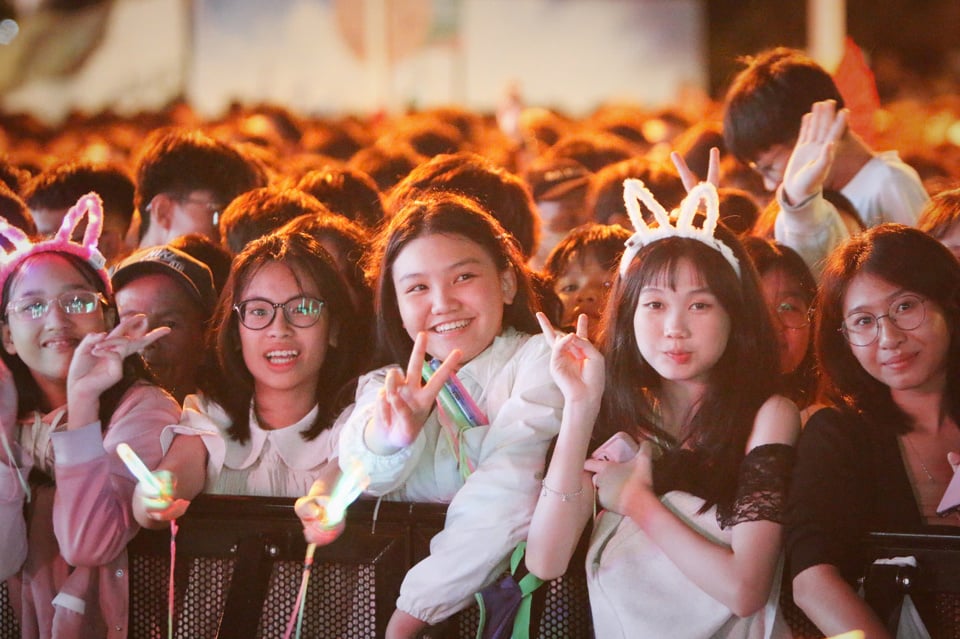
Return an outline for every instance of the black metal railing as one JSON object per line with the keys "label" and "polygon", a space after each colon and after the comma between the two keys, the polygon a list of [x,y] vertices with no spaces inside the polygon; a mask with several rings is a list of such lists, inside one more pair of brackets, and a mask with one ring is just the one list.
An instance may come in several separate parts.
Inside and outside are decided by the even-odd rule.
{"label": "black metal railing", "polygon": [[[291,499],[223,496],[200,496],[180,522],[176,543],[174,635],[183,639],[282,637],[299,589],[306,544]],[[438,504],[383,502],[361,499],[348,510],[345,533],[334,543],[316,549],[314,567],[304,607],[303,637],[362,638],[382,637],[406,571],[428,553],[430,538],[443,527],[446,507]],[[920,568],[906,571],[864,571],[867,586],[880,584],[882,590],[904,591],[927,601],[931,636],[960,639],[960,537],[948,534],[902,535],[874,532],[862,544],[865,567],[876,557],[916,556]],[[170,534],[165,531],[143,531],[130,543],[130,639],[164,639],[167,635]],[[542,611],[533,636],[549,639],[575,639],[592,635],[584,571],[584,539],[567,575],[546,585],[539,606]],[[476,606],[470,606],[430,635],[446,639],[474,638],[477,621]],[[0,638],[19,636],[4,586],[0,590]],[[797,637],[821,637],[786,597],[784,609]]]}

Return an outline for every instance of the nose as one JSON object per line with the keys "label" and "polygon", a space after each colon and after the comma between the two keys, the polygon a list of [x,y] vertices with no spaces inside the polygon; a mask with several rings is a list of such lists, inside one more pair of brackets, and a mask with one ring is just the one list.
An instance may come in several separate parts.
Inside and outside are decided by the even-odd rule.
{"label": "nose", "polygon": [[293,329],[287,320],[286,316],[282,308],[276,308],[274,316],[266,329],[269,335],[276,336],[285,336],[291,334]]}
{"label": "nose", "polygon": [[590,287],[584,287],[578,290],[575,296],[575,299],[578,304],[582,304],[586,303],[591,304],[596,303],[600,296],[596,288],[597,287]]}
{"label": "nose", "polygon": [[900,344],[904,339],[904,331],[893,322],[889,316],[884,315],[877,318],[878,331],[879,333],[878,337],[879,345],[883,348],[893,348]]}
{"label": "nose", "polygon": [[43,319],[45,327],[54,328],[65,326],[71,322],[70,318],[61,306],[58,301],[53,300],[49,302],[49,304],[47,312]]}
{"label": "nose", "polygon": [[431,288],[431,312],[434,314],[441,314],[449,312],[456,308],[456,299],[451,290],[446,286],[438,285]]}
{"label": "nose", "polygon": [[781,181],[780,179],[775,180],[765,174],[762,176],[764,187],[768,192],[775,192]]}
{"label": "nose", "polygon": [[671,338],[682,338],[688,336],[688,327],[686,315],[681,309],[675,309],[666,313],[664,325],[664,336]]}

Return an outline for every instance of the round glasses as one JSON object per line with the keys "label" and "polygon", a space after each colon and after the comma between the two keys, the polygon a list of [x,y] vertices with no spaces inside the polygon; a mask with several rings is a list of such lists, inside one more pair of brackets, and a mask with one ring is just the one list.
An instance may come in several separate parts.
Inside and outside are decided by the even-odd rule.
{"label": "round glasses", "polygon": [[787,301],[782,301],[773,309],[774,314],[779,320],[782,325],[787,328],[798,329],[806,327],[810,324],[810,309],[805,305]]}
{"label": "round glasses", "polygon": [[106,300],[101,293],[90,291],[70,291],[51,298],[27,298],[11,302],[7,307],[7,314],[22,320],[39,320],[46,316],[53,304],[57,303],[64,313],[68,315],[83,315],[93,313],[101,303],[106,304]]}
{"label": "round glasses", "polygon": [[307,296],[298,296],[281,303],[276,303],[260,298],[254,298],[243,301],[233,306],[242,325],[251,330],[262,330],[271,325],[275,318],[277,309],[281,309],[287,323],[297,328],[308,328],[314,325],[319,321],[324,302],[319,299]]}
{"label": "round glasses", "polygon": [[875,342],[879,335],[881,319],[886,319],[899,329],[905,331],[910,331],[919,327],[925,318],[925,311],[924,300],[918,296],[912,295],[907,295],[894,300],[886,314],[878,315],[863,311],[854,312],[845,318],[840,329],[847,341],[854,346],[867,346]]}

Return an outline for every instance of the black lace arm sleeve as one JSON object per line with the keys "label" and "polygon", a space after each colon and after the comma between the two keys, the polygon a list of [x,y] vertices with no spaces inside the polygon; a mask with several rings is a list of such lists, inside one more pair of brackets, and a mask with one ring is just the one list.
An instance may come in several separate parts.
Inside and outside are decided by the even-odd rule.
{"label": "black lace arm sleeve", "polygon": [[721,527],[725,528],[748,521],[770,521],[783,524],[787,491],[795,458],[795,451],[793,447],[785,444],[765,444],[753,448],[745,457],[741,465],[736,496],[732,505],[728,508],[718,508],[718,519]]}

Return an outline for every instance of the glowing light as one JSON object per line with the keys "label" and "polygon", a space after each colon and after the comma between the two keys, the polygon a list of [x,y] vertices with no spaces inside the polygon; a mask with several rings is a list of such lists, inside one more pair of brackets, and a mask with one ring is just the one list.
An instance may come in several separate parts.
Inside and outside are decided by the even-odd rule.
{"label": "glowing light", "polygon": [[19,24],[14,20],[9,18],[0,21],[0,45],[9,45],[19,33]]}

